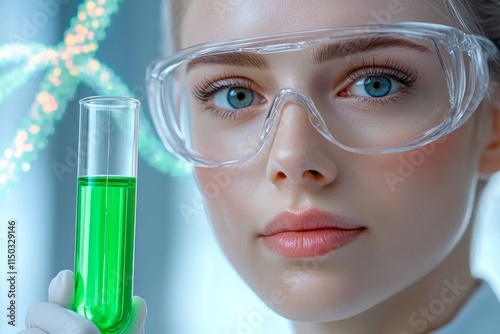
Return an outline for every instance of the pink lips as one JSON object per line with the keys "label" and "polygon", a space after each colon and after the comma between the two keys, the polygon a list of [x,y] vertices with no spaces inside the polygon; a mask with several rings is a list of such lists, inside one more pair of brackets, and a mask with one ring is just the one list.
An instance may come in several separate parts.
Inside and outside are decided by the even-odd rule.
{"label": "pink lips", "polygon": [[364,232],[366,228],[358,224],[352,220],[340,217],[315,209],[310,209],[300,212],[285,211],[280,214],[264,228],[260,235],[263,239],[264,245],[270,250],[284,257],[294,259],[301,258],[316,257],[321,256],[340,248],[354,241],[358,236]]}

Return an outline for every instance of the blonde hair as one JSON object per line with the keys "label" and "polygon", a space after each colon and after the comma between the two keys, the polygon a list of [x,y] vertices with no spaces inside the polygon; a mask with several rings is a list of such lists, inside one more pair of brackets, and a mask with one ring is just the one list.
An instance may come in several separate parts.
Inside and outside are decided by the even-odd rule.
{"label": "blonde hair", "polygon": [[454,19],[462,28],[465,32],[480,34],[487,37],[493,41],[499,46],[500,42],[500,0],[475,0],[471,1],[463,0],[444,0],[446,14]]}
{"label": "blonde hair", "polygon": [[179,50],[180,34],[180,29],[183,18],[192,0],[162,0],[160,22],[162,39],[160,43],[161,53],[168,54]]}
{"label": "blonde hair", "polygon": [[[482,35],[493,41],[500,49],[500,0],[445,0],[437,2],[438,10],[443,16],[451,19],[455,22],[467,33]],[[500,81],[500,62],[497,55],[490,64],[492,80],[497,82]]]}

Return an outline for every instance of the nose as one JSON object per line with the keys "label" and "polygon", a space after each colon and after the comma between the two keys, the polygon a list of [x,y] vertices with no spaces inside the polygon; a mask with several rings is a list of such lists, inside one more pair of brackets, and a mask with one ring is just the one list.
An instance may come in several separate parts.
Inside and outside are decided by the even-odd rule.
{"label": "nose", "polygon": [[312,101],[301,92],[298,97],[294,94],[278,96],[273,108],[274,118],[278,118],[276,127],[274,129],[274,135],[269,153],[266,173],[269,180],[279,186],[286,184],[300,187],[315,188],[321,188],[333,182],[337,176],[337,166],[333,154],[336,146],[326,139],[325,130],[330,135]]}

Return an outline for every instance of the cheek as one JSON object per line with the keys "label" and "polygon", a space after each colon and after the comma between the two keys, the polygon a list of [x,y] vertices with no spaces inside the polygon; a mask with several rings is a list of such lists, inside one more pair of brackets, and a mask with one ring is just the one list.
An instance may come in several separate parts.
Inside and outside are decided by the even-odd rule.
{"label": "cheek", "polygon": [[267,187],[263,187],[263,176],[265,176],[265,167],[258,169],[257,165],[251,168],[238,166],[227,168],[208,169],[200,168],[195,170],[198,185],[203,196],[207,214],[215,237],[224,254],[235,269],[249,285],[265,295],[275,287],[275,281],[261,275],[262,271],[270,267],[256,247],[258,237],[256,228],[268,214],[268,202],[273,198],[271,193],[267,193]]}
{"label": "cheek", "polygon": [[472,149],[470,131],[463,127],[450,135],[419,149],[388,156],[382,160],[375,162],[371,170],[361,175],[359,186],[370,184],[361,200],[364,213],[370,214],[364,218],[374,226],[373,237],[377,240],[381,258],[391,258],[406,268],[410,262],[415,269],[419,268],[415,263],[422,259],[420,270],[425,266],[434,266],[449,253],[463,234],[470,218],[476,182],[476,158]]}
{"label": "cheek", "polygon": [[250,238],[251,234],[256,233],[251,229],[255,225],[249,222],[251,209],[255,207],[255,198],[263,198],[256,195],[256,185],[259,175],[262,179],[260,172],[256,172],[256,168],[244,168],[240,165],[233,166],[210,169],[204,168],[198,168],[195,172],[199,188],[202,193],[209,218],[219,243],[224,247],[231,247],[233,242],[237,245],[242,242],[242,235]]}

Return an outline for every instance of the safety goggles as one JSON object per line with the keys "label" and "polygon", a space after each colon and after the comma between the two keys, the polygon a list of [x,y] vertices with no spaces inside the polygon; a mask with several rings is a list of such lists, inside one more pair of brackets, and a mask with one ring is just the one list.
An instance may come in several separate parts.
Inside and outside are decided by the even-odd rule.
{"label": "safety goggles", "polygon": [[199,45],[185,49],[171,56],[156,61],[147,68],[148,96],[152,118],[158,134],[169,151],[175,155],[197,166],[213,167],[246,161],[256,155],[274,136],[280,129],[282,117],[292,117],[293,113],[306,112],[310,123],[326,140],[347,151],[365,154],[396,153],[421,147],[453,131],[468,119],[486,95],[489,83],[488,60],[498,57],[498,49],[490,40],[481,36],[471,35],[452,27],[428,23],[393,23],[384,25],[365,25],[340,27],[282,34]]}

